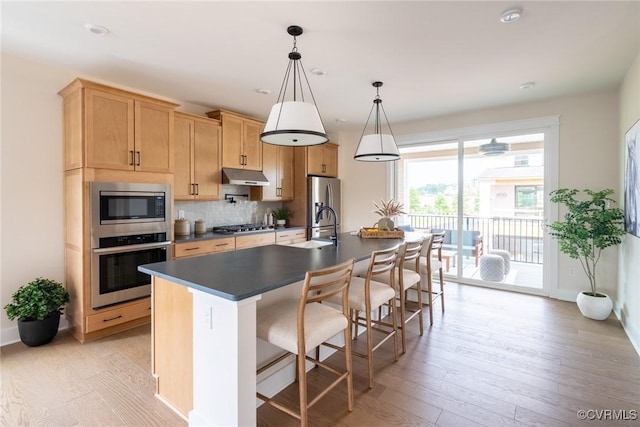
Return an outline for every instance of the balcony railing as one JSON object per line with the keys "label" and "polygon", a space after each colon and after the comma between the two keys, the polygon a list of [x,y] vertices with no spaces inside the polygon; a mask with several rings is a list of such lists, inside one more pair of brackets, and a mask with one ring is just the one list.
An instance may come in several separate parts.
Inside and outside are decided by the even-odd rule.
{"label": "balcony railing", "polygon": [[[500,249],[510,251],[513,261],[526,263],[543,264],[543,221],[539,219],[515,218],[496,218],[469,216],[463,216],[463,230],[471,230],[480,231],[483,236],[484,253],[491,249]],[[409,214],[410,223],[414,229],[440,229],[455,230],[458,226],[458,216],[448,215]]]}

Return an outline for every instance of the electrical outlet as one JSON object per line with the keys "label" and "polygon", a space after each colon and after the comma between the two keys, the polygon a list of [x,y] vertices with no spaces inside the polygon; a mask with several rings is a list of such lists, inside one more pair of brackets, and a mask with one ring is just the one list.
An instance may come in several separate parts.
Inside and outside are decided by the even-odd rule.
{"label": "electrical outlet", "polygon": [[575,269],[574,267],[570,267],[569,270],[569,276],[571,277],[575,277]]}
{"label": "electrical outlet", "polygon": [[211,330],[213,329],[213,318],[212,314],[213,311],[213,307],[209,306],[208,308],[207,306],[203,312],[203,322],[204,326]]}
{"label": "electrical outlet", "polygon": [[178,219],[183,219],[185,214],[184,211],[185,210],[178,210]]}

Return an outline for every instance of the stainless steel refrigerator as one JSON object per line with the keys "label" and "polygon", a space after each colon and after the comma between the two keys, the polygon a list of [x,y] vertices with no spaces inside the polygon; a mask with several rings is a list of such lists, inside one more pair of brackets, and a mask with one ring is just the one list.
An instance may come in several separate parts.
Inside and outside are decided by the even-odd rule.
{"label": "stainless steel refrigerator", "polygon": [[[340,233],[340,223],[341,213],[340,209],[341,203],[341,195],[340,180],[336,178],[312,177],[307,177],[308,194],[308,204],[307,209],[308,215],[307,224],[310,238],[329,238],[333,231],[334,219],[337,225],[337,232]],[[335,220],[329,210],[325,210],[321,215],[320,220],[317,224],[315,219],[317,211],[323,206],[330,206],[335,212],[336,216]]]}

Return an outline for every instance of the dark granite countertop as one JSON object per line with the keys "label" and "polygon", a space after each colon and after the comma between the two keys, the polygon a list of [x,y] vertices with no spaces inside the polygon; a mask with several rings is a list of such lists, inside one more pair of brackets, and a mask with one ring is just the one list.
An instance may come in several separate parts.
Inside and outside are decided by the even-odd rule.
{"label": "dark granite countertop", "polygon": [[330,245],[312,249],[308,249],[277,245],[271,245],[196,257],[143,265],[138,267],[139,271],[230,300],[237,301],[261,294],[304,279],[306,271],[328,267],[353,258],[357,261],[367,259],[374,250],[384,249],[403,242],[403,239],[362,239],[358,236],[342,233],[339,237],[337,247]]}
{"label": "dark granite countertop", "polygon": [[174,243],[184,243],[204,240],[219,239],[221,238],[236,237],[252,234],[269,233],[277,232],[282,231],[299,229],[303,229],[306,227],[298,226],[292,226],[290,227],[277,227],[269,229],[252,231],[243,233],[234,234],[230,234],[214,233],[210,230],[205,233],[199,234],[192,233],[188,235],[176,235],[174,238]]}

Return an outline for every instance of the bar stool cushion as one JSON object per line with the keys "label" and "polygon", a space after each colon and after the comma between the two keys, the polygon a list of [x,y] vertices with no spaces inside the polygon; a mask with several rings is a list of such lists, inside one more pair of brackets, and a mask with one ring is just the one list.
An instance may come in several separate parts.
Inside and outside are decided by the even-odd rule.
{"label": "bar stool cushion", "polygon": [[[366,312],[365,285],[367,279],[360,277],[352,277],[351,280],[348,299],[350,308],[356,310],[363,312]],[[370,285],[371,307],[374,309],[380,306],[389,300],[395,298],[395,290],[390,287],[389,285],[371,280]],[[332,297],[332,302],[337,300]]]}
{"label": "bar stool cushion", "polygon": [[[265,308],[258,311],[257,322],[257,336],[262,339],[295,354],[298,354],[297,341],[297,313],[299,300],[286,300]],[[305,312],[305,322],[304,326],[305,338],[305,353],[342,331],[348,327],[348,319],[339,311],[326,304],[316,303],[307,304]]]}
{"label": "bar stool cushion", "polygon": [[499,255],[503,258],[504,262],[503,264],[504,266],[504,273],[505,275],[509,274],[510,270],[510,263],[511,255],[509,251],[505,250],[494,249],[489,251],[489,254]]}
{"label": "bar stool cushion", "polygon": [[[405,288],[410,288],[416,285],[421,279],[420,274],[412,270],[404,268],[402,271],[403,278],[402,283]],[[398,287],[400,283],[399,274],[400,274],[399,269],[395,269],[395,283]],[[378,281],[382,283],[387,283],[389,280],[388,276],[382,276],[377,278],[377,282]]]}
{"label": "bar stool cushion", "polygon": [[[436,274],[443,264],[436,258],[431,257],[431,264],[432,274]],[[420,256],[420,274],[425,275],[427,274],[427,270],[426,259],[423,255],[421,258]]]}
{"label": "bar stool cushion", "polygon": [[481,279],[487,281],[499,282],[503,280],[505,275],[504,270],[504,261],[501,255],[495,255],[487,254],[481,256],[479,265],[480,275]]}

